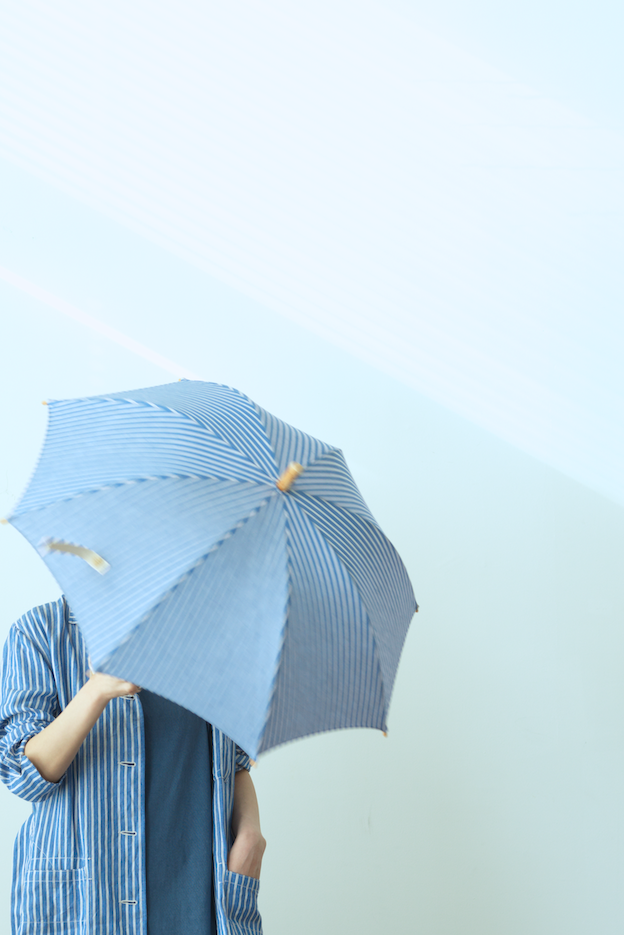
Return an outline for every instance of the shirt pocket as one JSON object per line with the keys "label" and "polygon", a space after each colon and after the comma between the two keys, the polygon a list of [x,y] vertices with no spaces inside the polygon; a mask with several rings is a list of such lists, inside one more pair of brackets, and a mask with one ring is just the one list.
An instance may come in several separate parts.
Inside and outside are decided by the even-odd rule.
{"label": "shirt pocket", "polygon": [[233,935],[262,935],[262,925],[258,905],[259,880],[226,870],[224,876],[224,898],[226,914],[230,923],[230,930]]}
{"label": "shirt pocket", "polygon": [[22,919],[24,933],[36,932],[40,935],[50,932],[58,932],[57,923],[81,923],[86,920],[89,877],[88,860],[81,858],[33,858],[27,863],[24,875],[24,891]]}

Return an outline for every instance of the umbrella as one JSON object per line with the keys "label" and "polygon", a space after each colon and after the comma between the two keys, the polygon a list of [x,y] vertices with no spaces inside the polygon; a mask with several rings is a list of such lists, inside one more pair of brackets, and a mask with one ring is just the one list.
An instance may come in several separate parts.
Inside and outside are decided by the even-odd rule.
{"label": "umbrella", "polygon": [[417,604],[403,563],[374,520],[350,474],[342,452],[278,420],[234,388],[198,381],[181,382],[105,396],[49,402],[49,429],[35,474],[9,521],[34,545],[63,589],[84,634],[94,668],[130,680],[183,705],[224,731],[252,756],[297,737],[338,728],[365,726],[386,730],[388,707],[405,634]]}

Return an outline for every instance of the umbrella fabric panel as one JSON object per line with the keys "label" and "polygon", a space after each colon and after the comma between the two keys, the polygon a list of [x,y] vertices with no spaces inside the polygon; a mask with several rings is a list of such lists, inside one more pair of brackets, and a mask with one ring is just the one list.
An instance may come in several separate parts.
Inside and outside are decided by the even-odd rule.
{"label": "umbrella fabric panel", "polygon": [[244,394],[233,388],[215,383],[183,380],[176,383],[112,394],[105,398],[145,403],[181,413],[216,434],[272,476],[277,475],[277,468],[270,444],[254,403]]}
{"label": "umbrella fabric panel", "polygon": [[378,528],[341,509],[319,499],[294,492],[290,501],[304,512],[335,552],[350,576],[366,609],[376,640],[386,696],[390,697],[402,648],[409,624],[417,607],[410,581],[405,568],[394,547]]}
{"label": "umbrella fabric panel", "polygon": [[331,450],[330,446],[278,419],[255,404],[253,404],[271,446],[278,469],[278,474],[282,473],[291,461],[297,462],[305,467],[311,464]]}
{"label": "umbrella fabric panel", "polygon": [[11,521],[35,547],[48,536],[91,548],[110,563],[110,570],[102,576],[75,555],[50,552],[43,558],[61,586],[81,624],[93,662],[99,664],[182,575],[214,546],[270,498],[278,498],[275,486],[206,479],[169,478],[129,483],[103,489],[15,517]]}
{"label": "umbrella fabric panel", "polygon": [[311,464],[307,466],[303,474],[297,478],[293,487],[293,492],[302,493],[321,498],[359,516],[366,521],[377,525],[350,473],[342,451],[335,449],[331,449]]}
{"label": "umbrella fabric panel", "polygon": [[308,518],[292,502],[286,502],[290,585],[290,601],[283,648],[269,716],[260,747],[261,752],[294,738],[321,731],[350,727],[368,727],[385,728],[386,701],[375,640],[366,611],[350,577],[333,551],[325,542]]}
{"label": "umbrella fabric panel", "polygon": [[176,475],[228,478],[261,483],[274,482],[276,476],[253,463],[225,440],[185,416],[143,404],[95,399],[50,404],[50,420],[45,447],[30,485],[15,510],[14,515],[74,496],[80,492],[131,479]]}
{"label": "umbrella fabric panel", "polygon": [[125,643],[106,661],[105,670],[119,677],[133,681],[189,709],[216,726],[237,742],[253,758],[257,758],[259,742],[264,726],[282,642],[288,595],[286,565],[284,516],[277,499],[272,499],[202,561],[156,606]]}

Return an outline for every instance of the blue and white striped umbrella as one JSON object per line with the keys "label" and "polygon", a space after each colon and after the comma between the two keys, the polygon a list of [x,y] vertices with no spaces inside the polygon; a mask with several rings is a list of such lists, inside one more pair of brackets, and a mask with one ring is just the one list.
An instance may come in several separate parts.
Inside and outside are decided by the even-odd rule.
{"label": "blue and white striped umbrella", "polygon": [[9,520],[40,552],[65,593],[85,635],[93,667],[130,680],[183,705],[223,730],[252,756],[299,736],[340,728],[364,726],[385,730],[389,702],[406,630],[417,606],[404,564],[371,515],[350,474],[341,451],[279,421],[237,390],[212,383],[182,382],[106,396],[51,402],[48,435],[33,479]]}

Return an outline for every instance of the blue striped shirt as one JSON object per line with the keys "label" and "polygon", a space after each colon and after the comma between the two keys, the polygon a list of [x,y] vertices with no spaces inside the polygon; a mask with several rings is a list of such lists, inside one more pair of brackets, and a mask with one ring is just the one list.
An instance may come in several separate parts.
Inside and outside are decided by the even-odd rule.
{"label": "blue striped shirt", "polygon": [[[142,708],[137,697],[115,698],[109,703],[59,783],[47,782],[23,753],[26,742],[53,721],[84,684],[88,666],[85,642],[64,598],[30,611],[13,625],[4,648],[0,708],[0,777],[10,790],[33,804],[33,811],[18,834],[15,847],[12,898],[12,935],[147,935],[144,832],[144,744]],[[215,901],[218,935],[261,935],[261,923],[257,908],[258,881],[227,870],[235,772],[250,765],[248,757],[227,737],[213,726],[213,848]]]}

